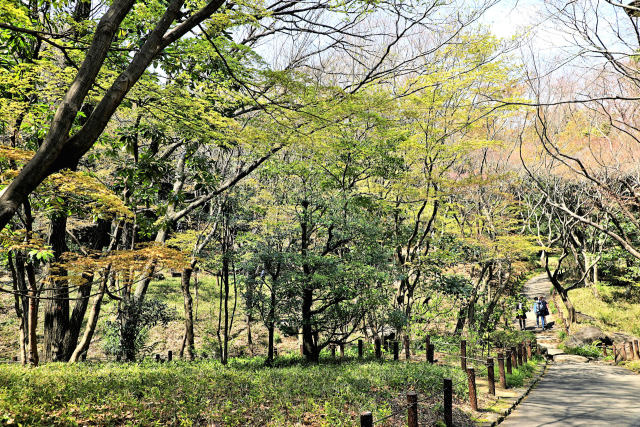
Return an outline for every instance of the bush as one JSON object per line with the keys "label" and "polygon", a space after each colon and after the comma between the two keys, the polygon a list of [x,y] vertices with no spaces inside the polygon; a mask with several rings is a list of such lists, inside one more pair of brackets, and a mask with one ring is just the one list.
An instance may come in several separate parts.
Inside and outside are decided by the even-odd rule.
{"label": "bush", "polygon": [[602,357],[602,353],[601,349],[597,347],[597,343],[578,347],[568,347],[562,344],[562,349],[568,354],[572,354],[586,357],[591,358],[598,358]]}
{"label": "bush", "polygon": [[[139,310],[138,318],[139,320],[133,333],[135,337],[133,350],[136,355],[143,351],[152,351],[154,344],[149,347],[145,347],[148,337],[150,328],[159,324],[164,325],[178,317],[175,309],[169,307],[166,303],[156,299],[149,298],[144,300],[141,308],[125,307],[124,310],[130,309],[135,309]],[[103,348],[107,355],[123,356],[128,352],[123,343],[123,324],[119,321],[106,321],[104,329]]]}

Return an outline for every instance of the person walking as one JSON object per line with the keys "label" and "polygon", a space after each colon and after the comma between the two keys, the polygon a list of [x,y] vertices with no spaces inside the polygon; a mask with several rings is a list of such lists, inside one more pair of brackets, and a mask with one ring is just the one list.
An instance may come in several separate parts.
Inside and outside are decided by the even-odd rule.
{"label": "person walking", "polygon": [[538,310],[537,315],[539,315],[540,316],[542,329],[545,330],[546,328],[546,316],[549,315],[548,305],[544,297],[545,296],[540,296],[538,300]]}
{"label": "person walking", "polygon": [[538,304],[538,297],[534,297],[533,310],[532,310],[536,317],[536,328],[539,328],[540,324],[540,316],[538,312],[539,311]]}
{"label": "person walking", "polygon": [[520,331],[521,330],[525,330],[526,328],[526,310],[524,305],[521,301],[517,306],[516,311],[516,316],[519,322]]}

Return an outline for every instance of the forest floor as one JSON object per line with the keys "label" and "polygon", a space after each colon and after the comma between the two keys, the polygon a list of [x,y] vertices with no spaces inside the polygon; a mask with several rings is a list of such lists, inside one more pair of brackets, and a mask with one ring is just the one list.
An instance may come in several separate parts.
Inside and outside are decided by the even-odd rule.
{"label": "forest floor", "polygon": [[[560,426],[579,426],[583,425],[598,426],[639,426],[640,408],[636,403],[637,397],[640,392],[640,377],[623,368],[596,362],[586,363],[588,359],[566,354],[560,349],[559,328],[552,313],[548,320],[552,327],[549,331],[537,332],[538,342],[546,347],[553,362],[542,379],[511,415],[501,425],[507,427]],[[525,286],[524,292],[530,300],[535,296],[548,295],[551,285],[544,275],[533,277]],[[526,325],[532,329],[535,325],[535,315],[530,311]]]}

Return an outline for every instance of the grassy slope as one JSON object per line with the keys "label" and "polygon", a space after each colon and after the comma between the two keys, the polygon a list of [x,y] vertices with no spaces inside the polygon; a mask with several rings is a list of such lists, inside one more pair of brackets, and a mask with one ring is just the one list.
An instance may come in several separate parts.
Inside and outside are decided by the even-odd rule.
{"label": "grassy slope", "polygon": [[[421,400],[433,396],[430,402],[421,407],[421,419],[435,423],[441,416],[441,386],[443,377],[453,378],[455,400],[466,399],[466,379],[458,366],[442,366],[423,363],[352,361],[331,363],[327,360],[317,365],[307,365],[292,357],[280,357],[276,368],[265,368],[261,358],[232,360],[229,366],[225,367],[214,361],[126,364],[50,364],[36,368],[24,368],[18,365],[9,365],[0,370],[0,424],[47,425],[194,425],[314,425],[318,426],[355,425],[360,411],[372,411],[376,420],[395,412],[401,413],[382,425],[402,425],[405,421],[405,390],[417,389]],[[534,361],[508,379],[510,384],[518,385],[533,371]],[[456,425],[471,425],[469,417],[456,409]],[[487,374],[481,368],[479,374]]]}
{"label": "grassy slope", "polygon": [[637,336],[640,336],[640,302],[628,301],[617,288],[604,285],[598,285],[597,288],[599,295],[599,299],[594,296],[592,289],[588,288],[580,288],[570,292],[570,297],[577,311],[592,317],[596,320],[593,323],[604,331],[613,332],[622,332]]}

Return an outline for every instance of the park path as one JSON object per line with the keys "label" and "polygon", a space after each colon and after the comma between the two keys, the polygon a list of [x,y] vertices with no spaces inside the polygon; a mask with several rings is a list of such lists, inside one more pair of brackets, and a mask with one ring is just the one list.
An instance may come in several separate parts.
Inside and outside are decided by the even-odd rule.
{"label": "park path", "polygon": [[[640,394],[640,376],[623,368],[595,363],[576,363],[574,356],[564,356],[562,351],[557,348],[559,342],[556,336],[557,327],[552,314],[547,318],[552,327],[547,331],[536,330],[537,339],[541,346],[546,347],[553,360],[545,375],[531,392],[515,410],[500,425],[506,427],[569,426],[613,426],[618,427],[629,426],[640,427],[640,406],[637,401]],[[545,274],[533,278],[525,284],[523,292],[533,304],[532,297],[543,295],[548,296],[551,285]],[[527,316],[527,329],[535,329],[535,315],[531,310]]]}

